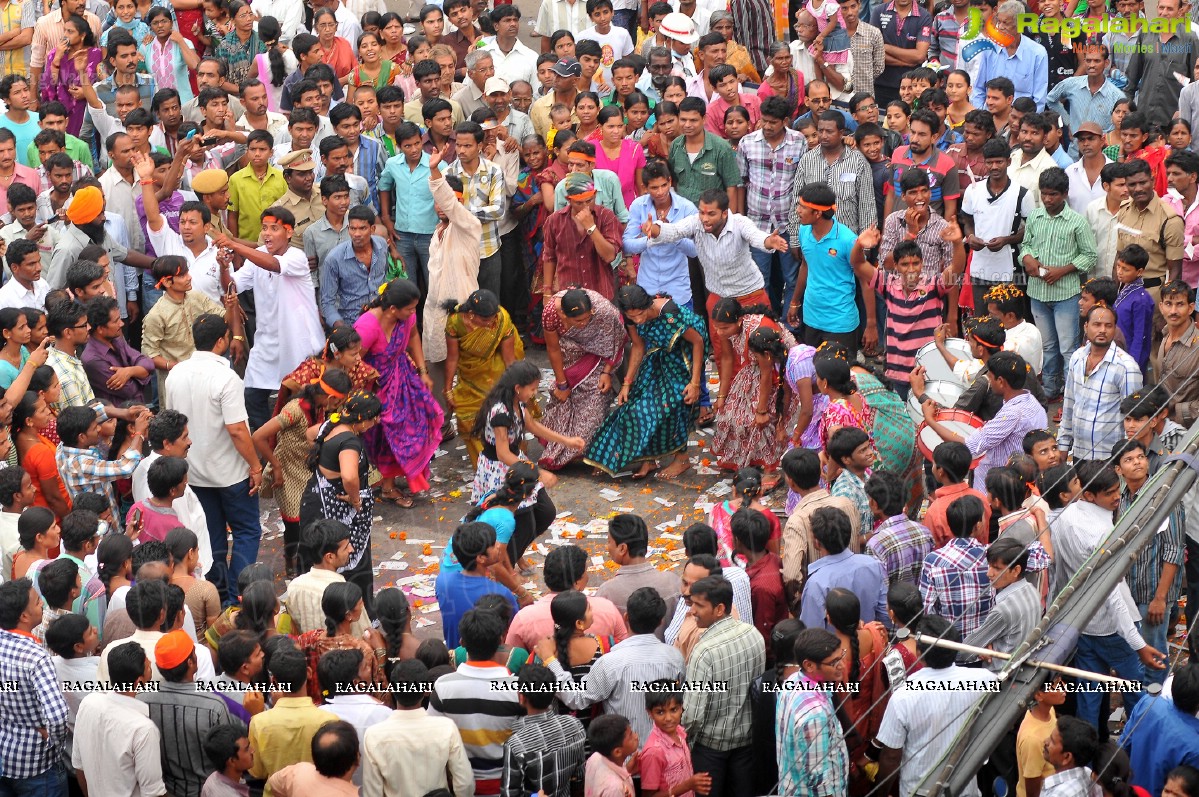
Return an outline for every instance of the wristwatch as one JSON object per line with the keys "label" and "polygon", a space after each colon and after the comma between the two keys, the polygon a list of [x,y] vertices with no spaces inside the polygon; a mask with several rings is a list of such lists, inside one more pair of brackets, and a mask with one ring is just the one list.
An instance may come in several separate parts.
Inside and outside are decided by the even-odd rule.
{"label": "wristwatch", "polygon": [[586,236],[590,236],[596,232],[597,226],[596,224],[592,224],[585,232]]}

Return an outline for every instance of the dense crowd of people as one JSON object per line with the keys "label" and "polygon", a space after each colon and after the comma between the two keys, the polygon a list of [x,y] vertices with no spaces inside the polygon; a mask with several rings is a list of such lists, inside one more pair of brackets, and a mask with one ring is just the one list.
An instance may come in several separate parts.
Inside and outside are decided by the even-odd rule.
{"label": "dense crowd of people", "polygon": [[[1009,660],[1050,621],[1056,596],[1074,594],[1180,449],[1198,415],[1199,43],[1180,0],[930,2],[542,0],[529,37],[513,4],[452,0],[397,12],[379,0],[0,0],[0,687],[0,795],[472,797],[910,796],[937,772],[979,703],[1012,688]],[[1199,646],[1189,628],[1199,604],[1198,490],[1135,552],[1126,576],[1066,644],[1070,674],[1041,685],[962,795],[1197,797],[1199,785]],[[428,500],[438,446],[460,436],[474,479],[435,573],[441,638],[414,632],[417,595],[376,584],[375,512]],[[559,471],[590,478],[670,481],[720,470],[732,476],[699,522],[658,539],[636,513],[612,514],[603,558],[554,529]],[[268,504],[283,518],[281,568],[259,562]],[[545,372],[525,352],[544,349]]]}

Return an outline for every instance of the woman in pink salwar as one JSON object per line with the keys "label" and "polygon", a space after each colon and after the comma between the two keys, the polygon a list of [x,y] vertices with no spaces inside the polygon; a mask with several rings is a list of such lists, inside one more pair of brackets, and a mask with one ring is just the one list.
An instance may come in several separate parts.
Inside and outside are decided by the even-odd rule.
{"label": "woman in pink salwar", "polygon": [[[407,280],[397,279],[385,284],[376,298],[354,325],[361,338],[366,362],[379,371],[378,394],[384,404],[379,424],[368,432],[366,439],[369,456],[382,475],[381,498],[406,508],[413,505],[412,495],[428,489],[429,464],[440,441],[443,411],[432,394],[432,381],[428,375],[420,337],[416,332],[416,310],[420,295],[417,286]],[[407,481],[407,494],[396,487],[396,479],[401,477]]]}

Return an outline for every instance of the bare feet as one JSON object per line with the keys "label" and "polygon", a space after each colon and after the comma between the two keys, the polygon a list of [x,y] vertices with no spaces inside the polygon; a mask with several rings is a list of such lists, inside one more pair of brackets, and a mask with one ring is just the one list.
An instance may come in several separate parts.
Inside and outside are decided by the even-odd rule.
{"label": "bare feet", "polygon": [[680,456],[675,458],[672,463],[657,474],[657,478],[661,480],[672,481],[676,479],[691,468],[689,460],[685,457]]}
{"label": "bare feet", "polygon": [[644,462],[639,470],[633,474],[632,479],[636,481],[644,480],[654,471],[656,464],[653,460],[649,460]]}

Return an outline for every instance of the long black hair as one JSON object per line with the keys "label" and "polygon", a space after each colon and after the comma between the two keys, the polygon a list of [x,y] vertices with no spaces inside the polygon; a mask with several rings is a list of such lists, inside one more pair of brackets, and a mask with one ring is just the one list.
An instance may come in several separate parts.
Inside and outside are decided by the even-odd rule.
{"label": "long black hair", "polygon": [[858,682],[860,674],[860,655],[857,631],[860,624],[860,601],[856,594],[850,590],[842,588],[834,588],[826,595],[826,611],[830,624],[838,631],[848,637],[850,642],[851,664],[848,675],[849,684]]}
{"label": "long black hair", "polygon": [[711,315],[711,323],[739,323],[746,315],[757,314],[778,320],[770,306],[760,304],[744,307],[734,298],[722,298],[714,305]]}
{"label": "long black hair", "polygon": [[470,510],[464,518],[462,522],[474,522],[487,509],[498,506],[509,506],[514,508],[530,496],[538,483],[539,471],[533,464],[522,460],[516,463],[509,469],[503,486],[484,501]]}
{"label": "long black hair", "polygon": [[518,360],[508,367],[492,387],[483,400],[474,421],[475,434],[482,436],[487,424],[491,408],[498,403],[515,413],[521,412],[516,396],[516,388],[540,381],[541,373],[539,368],[527,360]]}
{"label": "long black hair", "polygon": [[844,349],[822,347],[813,358],[813,363],[817,377],[825,380],[830,388],[843,395],[850,395],[856,392],[856,385],[853,380],[850,364]]}
{"label": "long black hair", "polygon": [[406,595],[399,588],[392,587],[381,590],[375,597],[375,611],[378,622],[387,644],[387,658],[397,660],[404,633],[408,631],[411,616],[411,610]]}
{"label": "long black hair", "polygon": [[577,622],[585,617],[588,607],[588,600],[585,594],[572,589],[560,593],[551,600],[551,615],[554,622],[553,636],[559,661],[569,670],[570,664],[570,643],[577,629]]}
{"label": "long black hair", "polygon": [[329,395],[322,385],[322,383],[334,391],[343,395],[348,395],[353,387],[350,377],[343,370],[336,368],[328,368],[321,376],[319,380],[306,384],[292,398],[299,398],[308,408],[308,415],[310,420],[316,420],[316,400],[322,395]]}
{"label": "long black hair", "polygon": [[133,543],[127,535],[119,533],[113,533],[103,536],[96,550],[98,569],[98,577],[104,586],[107,594],[111,597],[110,583],[112,579],[120,573],[126,563],[132,559]]}
{"label": "long black hair", "polygon": [[[786,391],[782,389],[782,370],[785,366],[789,353],[780,332],[773,328],[760,326],[749,336],[748,345],[751,352],[769,355],[780,377],[775,389],[776,405],[776,412],[781,420],[785,415]],[[766,379],[768,374],[761,374],[760,379]]]}
{"label": "long black hair", "polygon": [[263,638],[271,626],[278,603],[278,598],[273,583],[266,581],[255,581],[247,586],[241,596],[241,607],[234,620],[235,627],[240,630],[248,630]]}
{"label": "long black hair", "polygon": [[286,69],[282,53],[277,46],[281,33],[281,25],[275,17],[267,15],[258,20],[258,34],[266,49],[270,70],[270,84],[277,88],[282,87],[287,76]]}

